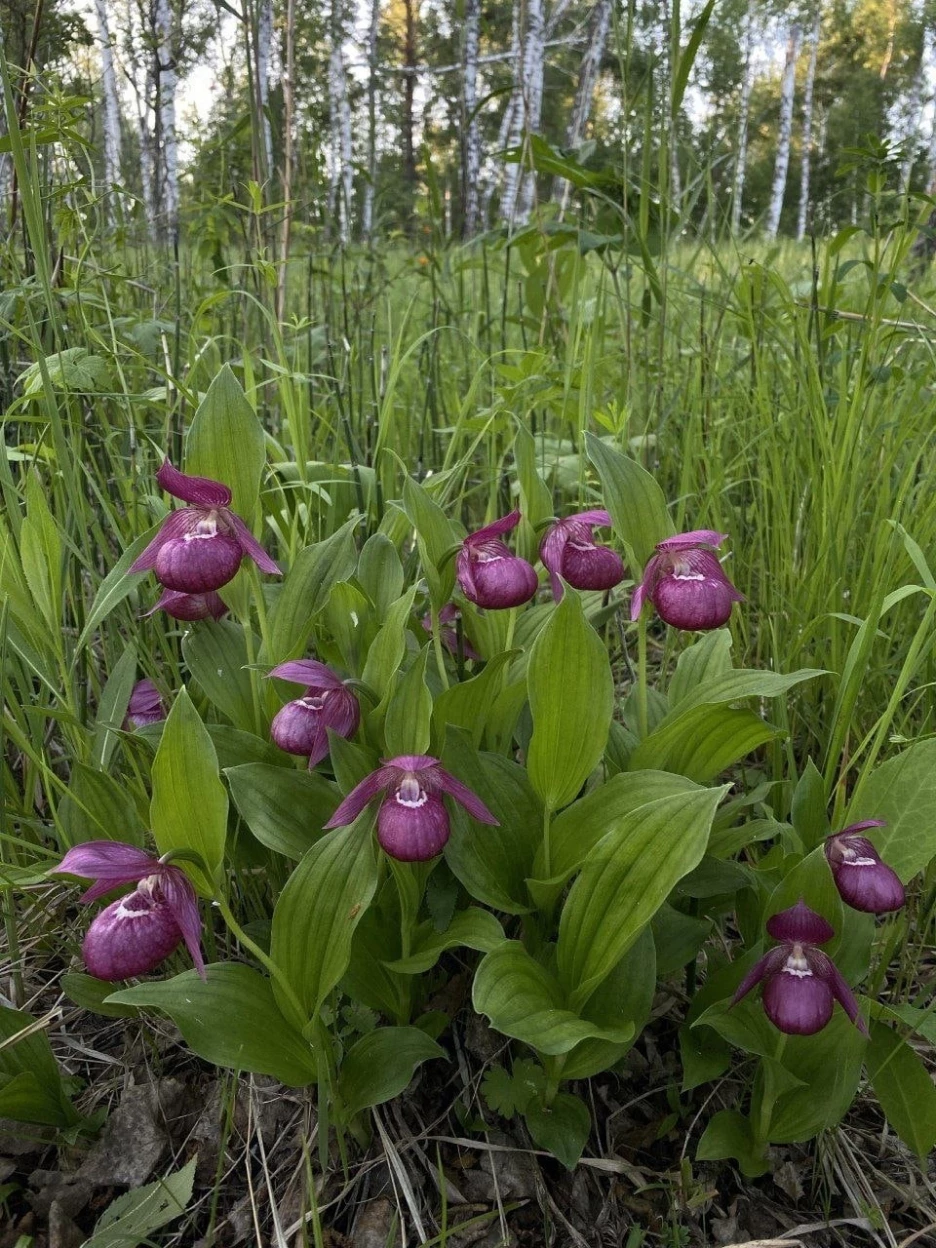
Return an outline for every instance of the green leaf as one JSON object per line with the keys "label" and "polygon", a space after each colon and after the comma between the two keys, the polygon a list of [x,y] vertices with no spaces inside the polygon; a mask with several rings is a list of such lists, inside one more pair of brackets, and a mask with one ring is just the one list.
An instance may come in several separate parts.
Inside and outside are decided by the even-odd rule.
{"label": "green leaf", "polygon": [[0,1005],[0,1115],[22,1121],[66,1127],[76,1123],[79,1117],[63,1091],[59,1069],[52,1052],[47,1033],[42,1027],[35,1028],[36,1019],[30,1014]]}
{"label": "green leaf", "polygon": [[28,473],[26,485],[26,516],[21,526],[20,539],[20,557],[23,571],[33,600],[52,636],[61,644],[62,602],[62,543],[58,528],[46,500],[46,490],[37,471]]}
{"label": "green leaf", "polygon": [[[80,393],[96,393],[109,388],[110,384],[109,372],[105,360],[89,351],[86,347],[76,346],[46,356],[43,363],[49,380],[55,389]],[[42,367],[37,362],[28,366],[18,377],[25,397],[30,398],[43,395],[44,383]]]}
{"label": "green leaf", "polygon": [[101,693],[95,718],[95,728],[91,754],[92,764],[103,772],[107,770],[120,737],[119,732],[125,718],[136,676],[137,650],[133,642],[127,642],[109,676]]}
{"label": "green leaf", "polygon": [[67,843],[70,847],[90,840],[111,839],[142,846],[145,838],[145,830],[132,794],[128,787],[109,775],[74,761],[71,768],[69,788],[59,807],[58,816]]}
{"label": "green leaf", "polygon": [[510,1117],[519,1111],[523,1112],[534,1098],[541,1099],[546,1089],[546,1074],[537,1062],[527,1059],[516,1059],[509,1074],[502,1066],[493,1065],[489,1067],[482,1082],[482,1093],[489,1108],[505,1117]]}
{"label": "green leaf", "polygon": [[201,871],[192,867],[193,876],[208,895],[213,893],[213,879],[220,872],[225,846],[228,804],[227,794],[218,774],[217,756],[210,736],[193,705],[185,687],[176,698],[165,722],[161,739],[152,767],[151,827],[161,855],[173,849],[187,849],[201,855],[210,877],[206,881]]}
{"label": "green leaf", "polygon": [[198,628],[188,631],[182,641],[183,657],[191,673],[215,708],[228,718],[234,727],[247,731],[256,731],[262,726],[257,724],[251,687],[251,673],[246,669],[249,661],[243,628],[232,619],[202,621]]}
{"label": "green leaf", "polygon": [[558,974],[574,1008],[580,1008],[618,962],[667,897],[676,883],[696,866],[704,854],[715,810],[728,786],[662,798],[631,813],[591,851],[565,902],[560,922],[557,955]]}
{"label": "green leaf", "polygon": [[424,755],[428,749],[430,742],[430,727],[433,705],[432,698],[425,681],[426,664],[430,649],[428,643],[422,649],[406,673],[400,678],[388,704],[384,724],[387,755],[393,757],[404,755]]}
{"label": "green leaf", "polygon": [[149,1243],[151,1234],[183,1214],[192,1196],[196,1168],[198,1160],[196,1155],[185,1167],[161,1179],[121,1195],[108,1206],[100,1217],[90,1238],[84,1241],[81,1248],[136,1248],[145,1243]]}
{"label": "green leaf", "polygon": [[384,1103],[402,1093],[409,1084],[418,1065],[427,1060],[446,1056],[444,1050],[420,1028],[408,1027],[381,1027],[362,1037],[346,1054],[342,1063],[338,1085],[346,1113],[351,1116],[367,1108]]}
{"label": "green leaf", "polygon": [[866,819],[878,818],[887,820],[887,826],[870,831],[880,855],[905,883],[927,866],[936,854],[936,738],[915,743],[876,768],[861,789],[857,800],[850,808],[845,823],[849,824]]}
{"label": "green leaf", "polygon": [[629,1023],[603,1027],[584,1019],[568,1008],[560,984],[516,941],[506,941],[483,957],[476,973],[473,991],[474,1010],[486,1015],[493,1026],[504,1034],[523,1041],[544,1054],[568,1053],[581,1041],[592,1037],[621,1044],[630,1040],[635,1028]]}
{"label": "green leaf", "polygon": [[698,1161],[733,1159],[737,1160],[744,1175],[751,1178],[760,1176],[768,1172],[770,1166],[764,1145],[758,1143],[752,1122],[736,1110],[720,1110],[709,1122],[700,1140],[695,1154]]}
{"label": "green leaf", "polygon": [[185,471],[225,483],[232,491],[231,509],[241,517],[250,528],[253,524],[258,502],[261,479],[266,461],[265,440],[262,426],[232,370],[226,363],[211,382],[195,414],[186,439]]}
{"label": "green leaf", "polygon": [[412,614],[416,590],[414,585],[388,609],[385,621],[368,651],[362,678],[363,682],[377,693],[382,700],[386,696],[399,669],[406,651],[406,637]]}
{"label": "green leaf", "polygon": [[472,743],[476,749],[480,747],[481,741],[497,697],[503,687],[503,668],[510,664],[518,653],[513,650],[508,652],[502,652],[486,662],[481,672],[470,679],[453,684],[436,697],[433,708],[433,730],[439,739],[444,740],[446,725],[451,724],[471,732]]}
{"label": "green leaf", "polygon": [[96,627],[136,588],[147,573],[129,574],[129,569],[160,529],[162,520],[138,537],[123,553],[102,581],[86,618],[84,626],[75,646],[75,654],[83,652]]}
{"label": "green leaf", "polygon": [[664,494],[658,483],[640,464],[608,446],[592,433],[586,433],[586,450],[601,479],[605,504],[611,516],[615,531],[632,552],[636,563],[642,567],[654,552],[656,544],[673,534],[674,526],[668,511]]}
{"label": "green leaf", "polygon": [[404,974],[418,974],[433,967],[446,949],[461,947],[487,952],[501,944],[505,938],[501,925],[494,915],[477,907],[471,907],[457,913],[444,932],[438,932],[431,920],[421,923],[416,930],[410,956],[386,963],[389,970]]}
{"label": "green leaf", "polygon": [[290,1086],[300,1087],[316,1080],[315,1058],[308,1043],[280,1012],[269,980],[247,965],[236,963],[211,963],[206,969],[207,980],[203,982],[194,969],[167,980],[146,982],[111,994],[106,1003],[158,1008],[172,1018],[189,1047],[203,1059],[215,1065],[270,1075]]}
{"label": "green leaf", "polygon": [[812,1036],[787,1036],[781,1063],[801,1084],[778,1098],[771,1115],[768,1137],[772,1143],[802,1142],[837,1124],[848,1110],[856,1096],[867,1040],[837,1005],[832,1019],[822,1031]]}
{"label": "green leaf", "polygon": [[667,691],[669,707],[675,710],[682,701],[689,697],[698,685],[732,670],[730,656],[732,641],[730,629],[720,628],[705,634],[681,653]]}
{"label": "green leaf", "polygon": [[530,654],[527,678],[533,732],[527,755],[527,768],[532,786],[550,811],[570,804],[602,757],[607,741],[614,700],[614,687],[606,646],[585,619],[579,595],[570,590],[565,593],[546,626],[539,632]]}
{"label": "green leaf", "polygon": [[554,511],[551,492],[537,470],[536,459],[536,445],[532,434],[523,422],[516,420],[513,451],[517,469],[521,509],[524,520],[535,530],[539,524],[552,516]]}
{"label": "green leaf", "polygon": [[257,763],[249,763],[227,769],[225,773],[236,808],[257,840],[275,852],[298,862],[323,833],[323,828],[341,801],[337,786],[316,773]]}
{"label": "green leaf", "polygon": [[588,1105],[578,1097],[570,1093],[559,1092],[548,1107],[533,1103],[523,1113],[534,1142],[552,1153],[568,1170],[573,1170],[580,1159],[588,1139],[591,1127],[591,1117]]}
{"label": "green leaf", "polygon": [[327,602],[332,588],[352,575],[356,562],[354,530],[361,517],[354,517],[324,541],[307,547],[300,551],[286,575],[269,622],[269,652],[264,649],[261,653],[262,660],[272,665],[292,659],[303,653],[315,617]]}
{"label": "green leaf", "polygon": [[[317,1019],[319,1008],[345,972],[349,962],[351,942],[357,924],[373,898],[377,883],[377,867],[373,831],[375,813],[369,807],[350,826],[334,829],[309,849],[283,888],[273,914],[271,956],[292,987],[308,1019]],[[285,1011],[281,988],[274,983],[274,991]]]}
{"label": "green leaf", "polygon": [[89,974],[81,972],[69,972],[62,976],[61,985],[63,991],[69,999],[86,1010],[107,1017],[136,1017],[140,1013],[135,1007],[111,1004],[106,999],[114,990],[113,982],[100,980]]}
{"label": "green leaf", "polygon": [[378,620],[383,623],[390,605],[402,595],[404,588],[404,572],[397,549],[385,534],[378,532],[369,537],[362,548],[357,570],[357,579],[375,607]]}
{"label": "green leaf", "polygon": [[670,115],[675,118],[679,113],[692,68],[697,56],[700,45],[714,8],[715,0],[708,0],[694,22],[691,35],[684,49],[677,54],[673,75],[670,109]]}
{"label": "green leaf", "polygon": [[823,778],[810,757],[799,779],[793,793],[791,811],[791,821],[806,854],[821,845],[831,830],[826,810],[826,794]]}
{"label": "green leaf", "polygon": [[872,1020],[870,1024],[871,1039],[867,1054],[868,1074],[877,1097],[889,1123],[908,1147],[923,1161],[936,1144],[936,1088],[928,1071],[915,1051],[885,1024]]}
{"label": "green leaf", "polygon": [[407,476],[403,488],[403,505],[409,520],[416,532],[420,561],[434,607],[438,610],[450,600],[455,578],[454,560],[445,561],[445,557],[452,547],[460,543],[464,535],[463,530],[449,519],[445,512],[415,480]]}
{"label": "green leaf", "polygon": [[703,1084],[718,1078],[728,1070],[731,1064],[731,1049],[723,1037],[709,1027],[694,1028],[686,1024],[679,1029],[680,1057],[683,1074],[682,1089],[686,1093]]}

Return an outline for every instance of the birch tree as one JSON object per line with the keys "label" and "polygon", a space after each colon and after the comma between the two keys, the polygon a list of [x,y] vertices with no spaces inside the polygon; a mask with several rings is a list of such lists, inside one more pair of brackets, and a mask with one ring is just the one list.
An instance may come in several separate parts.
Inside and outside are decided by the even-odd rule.
{"label": "birch tree", "polygon": [[379,0],[371,0],[367,48],[368,77],[367,88],[368,137],[367,160],[367,178],[364,190],[362,213],[362,235],[368,240],[372,235],[377,169],[377,89],[379,68],[378,61],[378,39],[381,5]]}
{"label": "birch tree", "polygon": [[95,6],[99,37],[102,72],[102,91],[104,107],[104,178],[107,194],[104,200],[104,218],[108,221],[111,217],[111,197],[120,179],[120,156],[121,142],[120,111],[113,53],[108,21],[106,0],[95,0]]}
{"label": "birch tree", "polygon": [[756,12],[757,0],[748,0],[745,28],[743,73],[739,111],[740,115],[732,194],[731,229],[734,234],[739,230],[741,217],[749,138],[750,106],[754,82],[754,55],[756,28]]}
{"label": "birch tree", "polygon": [[803,115],[801,177],[796,238],[801,241],[805,235],[809,206],[814,90],[818,48],[821,25],[821,7],[817,4],[810,36],[810,52],[804,88],[802,109]]}
{"label": "birch tree", "polygon": [[[591,13],[587,29],[585,49],[579,69],[578,81],[570,119],[566,135],[566,147],[575,148],[582,142],[590,113],[609,31],[612,11],[612,0],[598,0]],[[567,204],[570,186],[567,180],[557,176],[554,181],[552,195],[554,199],[560,199],[563,211]]]}
{"label": "birch tree", "polygon": [[283,120],[283,152],[281,185],[283,204],[279,250],[280,264],[277,292],[277,316],[280,321],[284,320],[287,296],[290,243],[293,215],[293,149],[295,66],[295,0],[287,0],[284,32],[285,50],[282,81],[284,115]]}
{"label": "birch tree", "polygon": [[330,220],[337,223],[339,240],[345,245],[350,239],[350,213],[353,189],[352,142],[351,113],[346,69],[343,51],[343,22],[338,0],[332,4],[328,77],[328,93],[330,128],[328,209]]}
{"label": "birch tree", "polygon": [[480,19],[480,0],[465,0],[464,21],[464,41],[462,87],[462,169],[463,207],[462,232],[465,237],[472,237],[477,231],[480,205],[478,180],[480,175],[481,151],[481,139],[477,108],[477,81]]}
{"label": "birch tree", "polygon": [[526,220],[531,204],[535,176],[532,171],[525,175],[524,162],[528,156],[528,137],[539,128],[541,111],[546,37],[543,4],[543,0],[527,0],[525,29],[522,38],[522,50],[516,68],[508,144],[511,148],[520,149],[520,161],[507,164],[501,206],[501,217],[509,225]]}
{"label": "birch tree", "polygon": [[178,182],[178,148],[176,128],[176,102],[177,80],[173,18],[169,0],[155,0],[154,17],[159,142],[157,147],[159,175],[158,180],[161,231],[172,237],[177,234],[179,197]]}
{"label": "birch tree", "polygon": [[778,230],[785,192],[790,157],[795,89],[795,73],[801,35],[799,24],[795,21],[789,26],[784,69],[781,85],[780,113],[774,170],[765,229],[768,238],[775,238]]}
{"label": "birch tree", "polygon": [[256,58],[257,101],[265,161],[265,175],[271,178],[273,171],[273,153],[271,128],[269,112],[270,70],[272,51],[273,17],[273,0],[260,0],[257,23]]}

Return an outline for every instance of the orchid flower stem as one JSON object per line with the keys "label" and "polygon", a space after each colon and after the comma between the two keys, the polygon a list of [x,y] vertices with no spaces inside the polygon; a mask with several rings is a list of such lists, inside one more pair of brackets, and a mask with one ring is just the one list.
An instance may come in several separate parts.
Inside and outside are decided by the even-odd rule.
{"label": "orchid flower stem", "polygon": [[254,635],[249,622],[248,620],[243,625],[243,629],[250,684],[255,726],[258,736],[263,734],[263,722],[261,708],[261,698],[260,685],[261,673],[255,668],[256,656],[254,648]]}
{"label": "orchid flower stem", "polygon": [[446,671],[438,609],[432,603],[430,610],[433,646],[438,670],[443,689],[449,689],[448,675]]}
{"label": "orchid flower stem", "polygon": [[545,806],[544,811],[543,834],[543,857],[545,878],[550,879],[552,874],[551,869],[551,853],[550,840],[552,811],[549,806]]}
{"label": "orchid flower stem", "polygon": [[638,664],[637,709],[638,736],[642,741],[648,734],[648,701],[647,678],[647,623],[645,614],[643,610],[638,618]]}
{"label": "orchid flower stem", "polygon": [[250,573],[252,581],[253,595],[264,652],[269,662],[273,662],[273,657],[266,605],[260,573],[256,565],[251,560],[250,565]]}
{"label": "orchid flower stem", "polygon": [[547,1078],[547,1082],[544,1094],[544,1104],[547,1109],[551,1106],[558,1092],[563,1069],[567,1060],[568,1054],[560,1054],[558,1055],[545,1057],[544,1062]]}
{"label": "orchid flower stem", "polygon": [[514,638],[517,615],[517,607],[511,607],[508,612],[507,627],[504,650],[509,652],[512,647]]}
{"label": "orchid flower stem", "polygon": [[269,972],[280,988],[293,1016],[292,1022],[301,1031],[306,1025],[306,1015],[293,989],[280,968],[254,941],[249,938],[240,926],[224,898],[217,898],[217,905],[226,925],[241,945],[250,952]]}
{"label": "orchid flower stem", "polygon": [[[765,1150],[769,1140],[770,1125],[778,1094],[776,1090],[774,1078],[768,1066],[764,1064],[762,1068],[762,1087],[761,1100],[756,1128],[756,1139],[760,1146]],[[773,1060],[779,1064],[782,1060],[786,1044],[786,1034],[782,1033],[778,1036]]]}

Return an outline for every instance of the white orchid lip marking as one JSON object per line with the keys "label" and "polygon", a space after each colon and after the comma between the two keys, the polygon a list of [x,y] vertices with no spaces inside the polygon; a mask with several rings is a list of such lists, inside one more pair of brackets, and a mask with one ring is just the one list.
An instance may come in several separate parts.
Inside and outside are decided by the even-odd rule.
{"label": "white orchid lip marking", "polygon": [[672,579],[680,581],[704,581],[706,578],[703,573],[694,573],[674,572],[672,575]]}
{"label": "white orchid lip marking", "polygon": [[395,800],[401,805],[411,809],[416,809],[424,805],[428,798],[428,792],[422,787],[414,774],[409,774],[404,777],[395,794]]}
{"label": "white orchid lip marking", "polygon": [[801,944],[796,943],[783,968],[783,972],[798,978],[812,977],[813,973],[809,966]]}

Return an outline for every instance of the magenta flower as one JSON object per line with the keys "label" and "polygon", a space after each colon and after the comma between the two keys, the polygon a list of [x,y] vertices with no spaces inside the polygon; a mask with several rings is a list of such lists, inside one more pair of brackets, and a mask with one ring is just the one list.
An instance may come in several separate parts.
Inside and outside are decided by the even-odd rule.
{"label": "magenta flower", "polygon": [[[452,627],[461,617],[461,612],[455,603],[448,603],[439,611],[440,635],[442,643],[451,654],[457,657],[458,649],[458,637],[456,628]],[[463,634],[462,641],[462,652],[465,660],[480,661],[481,657]],[[429,634],[432,630],[432,622],[431,613],[426,613],[421,620],[422,627]]]}
{"label": "magenta flower", "polygon": [[829,941],[835,934],[832,926],[800,900],[796,905],[771,917],[766,924],[767,932],[781,943],[763,956],[746,976],[735,993],[731,1003],[735,1005],[759,982],[764,981],[763,1006],[767,1017],[783,1033],[796,1035],[811,1035],[825,1027],[832,1017],[834,1000],[838,1000],[852,1022],[866,1035],[867,1029],[859,1014],[858,1003],[846,982],[830,958],[815,946]]}
{"label": "magenta flower", "polygon": [[662,619],[674,627],[689,631],[705,631],[720,627],[728,621],[734,601],[742,601],[743,597],[730,582],[714,552],[726,539],[727,535],[707,530],[698,530],[670,537],[656,545],[657,553],[648,562],[641,582],[633,594],[630,619],[638,619],[646,597],[650,599]]}
{"label": "magenta flower", "polygon": [[360,710],[357,698],[327,666],[314,660],[295,660],[275,666],[267,675],[307,686],[303,697],[284,704],[271,723],[271,737],[279,748],[290,753],[308,757],[310,770],[329,754],[328,727],[344,738],[352,736],[360,723]]}
{"label": "magenta flower", "polygon": [[219,619],[229,610],[215,590],[200,594],[191,594],[165,589],[154,607],[145,615],[151,615],[160,609],[171,617],[182,621],[191,622],[207,618]]}
{"label": "magenta flower", "polygon": [[351,823],[380,792],[384,794],[377,819],[378,841],[388,855],[402,861],[427,861],[441,852],[450,836],[449,816],[440,794],[447,793],[457,801],[479,822],[497,826],[498,821],[476,794],[447,772],[435,758],[427,756],[399,756],[385,761],[382,766],[359,783],[343,800],[324,828],[329,829]]}
{"label": "magenta flower", "polygon": [[145,679],[135,684],[131,693],[123,726],[125,730],[131,730],[166,719],[167,712],[159,690],[152,681]]}
{"label": "magenta flower", "polygon": [[456,557],[457,578],[463,592],[470,601],[483,608],[504,609],[521,605],[533,597],[538,587],[538,579],[535,569],[525,559],[514,555],[500,537],[516,527],[521,518],[520,511],[515,511],[466,537]]}
{"label": "magenta flower", "polygon": [[204,963],[200,947],[201,922],[195,891],[185,872],[163,862],[144,850],[115,841],[92,841],[70,849],[53,873],[71,874],[96,881],[79,899],[88,904],[121,885],[136,883],[134,891],[109,904],[94,918],[83,940],[82,953],[88,971],[101,980],[116,981],[150,972],[184,941],[200,975],[204,978]]}
{"label": "magenta flower", "polygon": [[559,602],[563,592],[560,577],[578,590],[607,590],[618,584],[624,578],[624,564],[619,554],[610,548],[596,543],[593,534],[594,527],[609,527],[612,519],[606,510],[597,509],[574,514],[552,524],[545,533],[540,546],[540,556],[544,565],[549,570],[554,599]]}
{"label": "magenta flower", "polygon": [[166,458],[157,474],[157,481],[167,492],[191,505],[172,512],[165,518],[158,533],[128,570],[133,574],[153,569],[158,579],[167,589],[190,595],[204,595],[225,585],[236,575],[244,555],[248,555],[262,571],[279,576],[279,568],[254,538],[241,518],[228,509],[233,495],[223,483],[179,472]]}
{"label": "magenta flower", "polygon": [[839,894],[845,903],[856,910],[874,914],[880,914],[900,909],[905,904],[905,890],[898,876],[882,859],[869,839],[857,834],[868,828],[886,826],[883,820],[867,820],[849,826],[825,840],[825,851]]}

